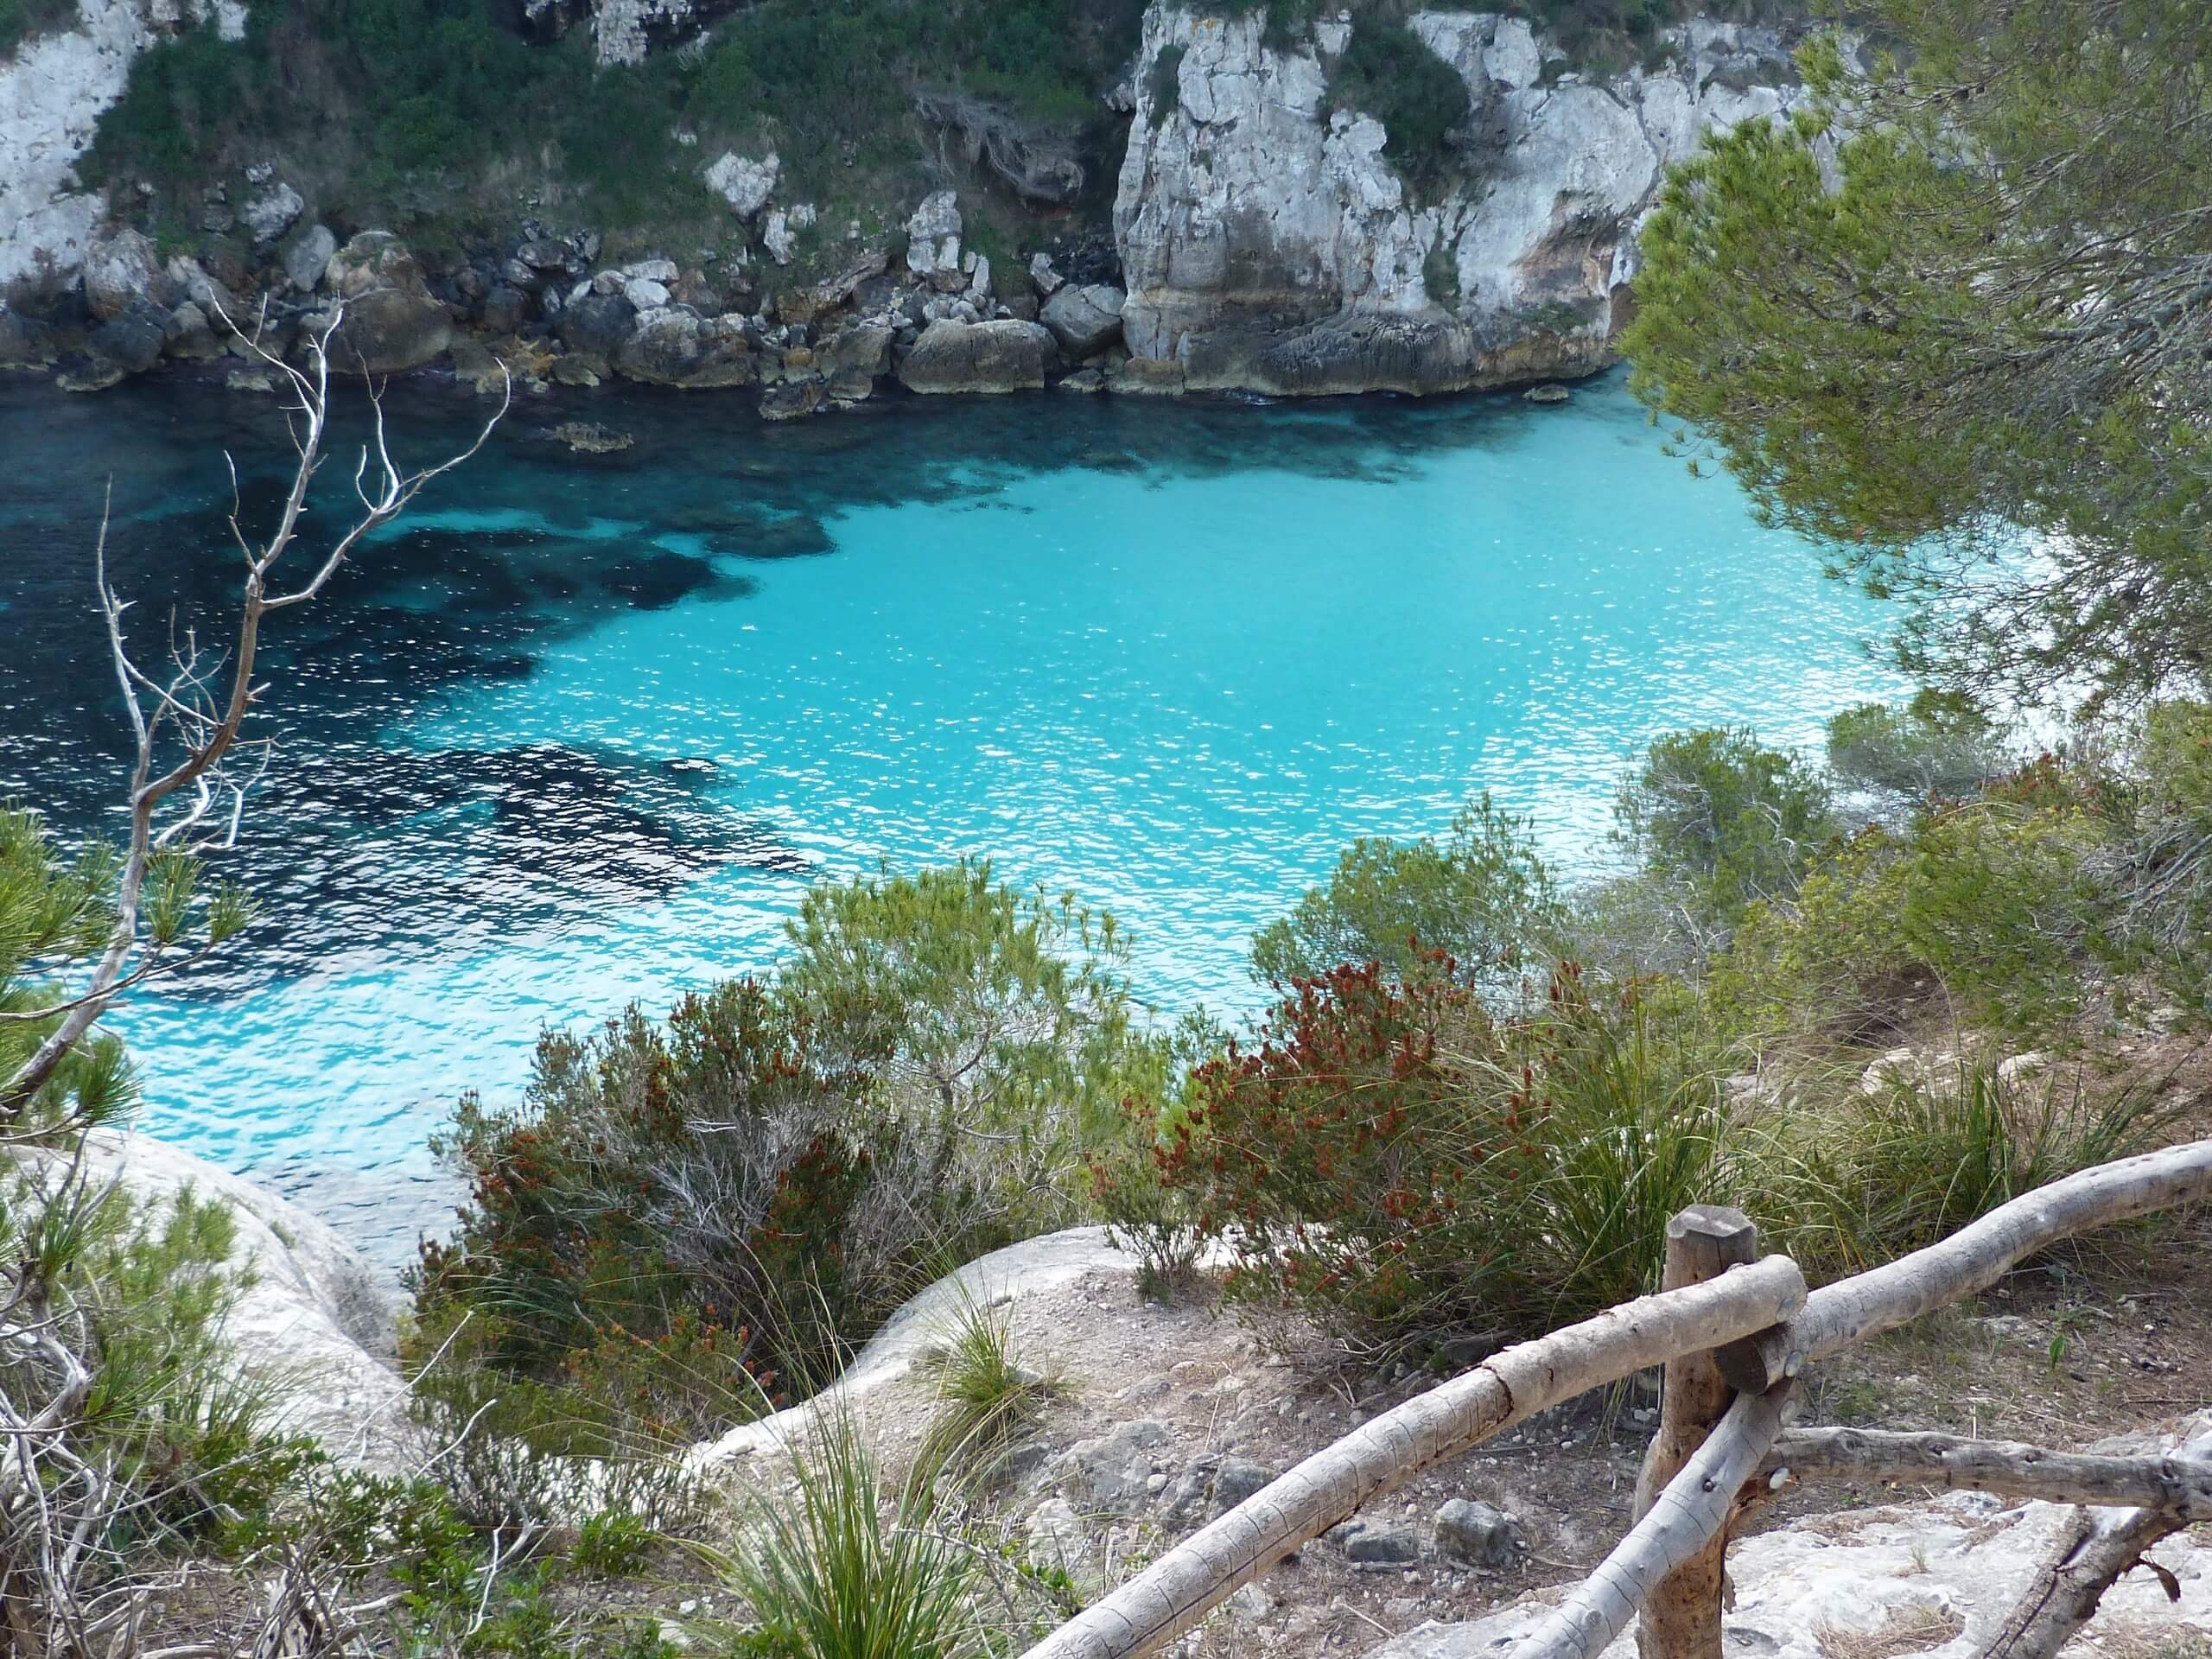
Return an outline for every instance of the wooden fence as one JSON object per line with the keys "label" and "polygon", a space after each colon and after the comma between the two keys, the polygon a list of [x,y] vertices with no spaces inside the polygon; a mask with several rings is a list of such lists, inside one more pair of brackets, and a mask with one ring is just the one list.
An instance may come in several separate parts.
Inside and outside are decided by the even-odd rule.
{"label": "wooden fence", "polygon": [[1294,1550],[1419,1473],[1574,1396],[1658,1365],[1666,1369],[1661,1420],[1638,1484],[1636,1523],[1610,1555],[1515,1651],[1511,1659],[1594,1659],[1641,1611],[1640,1659],[1719,1659],[1726,1548],[1732,1522],[1758,1504],[1783,1467],[1800,1478],[1891,1478],[2107,1508],[2116,1513],[2094,1526],[2084,1520],[2027,1598],[1980,1648],[1977,1659],[2048,1659],[2093,1615],[2102,1592],[2162,1537],[2212,1515],[2212,1434],[2167,1459],[2065,1456],[2024,1446],[1924,1434],[1783,1429],[1783,1406],[1802,1368],[1987,1287],[2023,1260],[2077,1233],[2212,1198],[2212,1139],[2097,1166],[2026,1194],[1931,1247],[1812,1292],[1789,1257],[1758,1257],[1752,1227],[1738,1212],[1697,1206],[1670,1224],[1663,1289],[1534,1341],[1516,1345],[1370,1421],[1243,1502],[1033,1646],[1024,1659],[1144,1659]]}

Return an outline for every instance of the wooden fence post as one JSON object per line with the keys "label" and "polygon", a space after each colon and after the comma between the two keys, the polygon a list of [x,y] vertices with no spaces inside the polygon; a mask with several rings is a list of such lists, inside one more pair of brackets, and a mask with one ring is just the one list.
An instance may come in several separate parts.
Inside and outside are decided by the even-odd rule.
{"label": "wooden fence post", "polygon": [[[1639,1659],[1721,1659],[1726,1529],[1710,1545],[1659,1582],[1637,1624]],[[1686,1355],[1666,1364],[1660,1424],[1643,1465],[1636,1492],[1635,1515],[1639,1521],[1720,1421],[1735,1395],[1712,1351]],[[1702,1283],[1757,1258],[1756,1227],[1741,1211],[1698,1205],[1681,1211],[1668,1224],[1662,1287],[1671,1289]]]}

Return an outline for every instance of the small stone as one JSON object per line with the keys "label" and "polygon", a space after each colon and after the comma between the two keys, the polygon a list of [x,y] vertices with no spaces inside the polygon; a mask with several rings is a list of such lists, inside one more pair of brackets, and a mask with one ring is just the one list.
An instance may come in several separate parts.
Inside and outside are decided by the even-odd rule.
{"label": "small stone", "polygon": [[1444,1553],[1481,1567],[1501,1568],[1511,1566],[1517,1557],[1518,1540],[1514,1524],[1502,1511],[1485,1503],[1454,1498],[1445,1503],[1436,1512],[1433,1523],[1437,1544]]}
{"label": "small stone", "polygon": [[1256,1624],[1266,1618],[1274,1611],[1276,1604],[1274,1599],[1256,1583],[1249,1583],[1243,1586],[1228,1599],[1226,1607],[1232,1619],[1240,1624],[1248,1625]]}
{"label": "small stone", "polygon": [[1399,1566],[1417,1561],[1421,1554],[1419,1534],[1410,1526],[1366,1526],[1346,1541],[1344,1552],[1354,1564],[1374,1566]]}
{"label": "small stone", "polygon": [[1276,1479],[1276,1471],[1249,1459],[1232,1457],[1224,1460],[1215,1478],[1214,1491],[1217,1512],[1225,1512],[1261,1491]]}

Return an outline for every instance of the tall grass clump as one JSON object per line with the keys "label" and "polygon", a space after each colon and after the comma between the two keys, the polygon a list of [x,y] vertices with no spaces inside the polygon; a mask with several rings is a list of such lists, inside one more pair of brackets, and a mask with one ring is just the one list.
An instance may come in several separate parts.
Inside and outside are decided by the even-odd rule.
{"label": "tall grass clump", "polygon": [[756,1624],[741,1639],[741,1650],[761,1659],[968,1659],[990,1651],[988,1628],[978,1610],[982,1559],[954,1527],[926,1465],[897,1484],[886,1483],[861,1430],[846,1412],[830,1411],[805,1440],[791,1447],[793,1491],[757,1502],[730,1549],[710,1556],[751,1605]]}
{"label": "tall grass clump", "polygon": [[1019,1432],[1035,1420],[1056,1386],[1051,1378],[1024,1363],[1017,1350],[1009,1312],[970,1294],[957,1298],[942,1340],[928,1358],[927,1369],[935,1379],[937,1397],[919,1456],[924,1465],[988,1472]]}
{"label": "tall grass clump", "polygon": [[1804,1107],[1770,1154],[1768,1178],[1795,1220],[1789,1247],[1809,1264],[1837,1272],[1856,1271],[1935,1243],[2018,1197],[2068,1175],[2162,1145],[2179,1110],[2154,1080],[2124,1080],[2102,1086],[2082,1065],[2032,1076],[2008,1077],[1993,1059],[1967,1055],[1942,1071],[1879,1076],[1842,1097]]}

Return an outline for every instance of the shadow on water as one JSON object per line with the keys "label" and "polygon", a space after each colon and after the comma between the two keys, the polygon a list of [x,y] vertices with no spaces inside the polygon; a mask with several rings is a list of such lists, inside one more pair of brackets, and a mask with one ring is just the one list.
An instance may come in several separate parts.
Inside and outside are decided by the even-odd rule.
{"label": "shadow on water", "polygon": [[[477,459],[435,485],[410,517],[365,550],[321,601],[284,617],[264,658],[278,691],[262,733],[282,741],[231,864],[261,893],[271,937],[303,917],[352,918],[404,881],[411,926],[438,935],[552,914],[561,882],[607,882],[651,894],[732,859],[780,870],[791,861],[711,787],[658,776],[588,747],[423,757],[385,747],[385,737],[455,684],[527,677],[543,653],[620,613],[752,594],[743,563],[834,554],[840,512],[916,500],[1001,508],[1004,486],[1039,471],[1073,468],[1164,480],[1269,467],[1328,480],[1389,481],[1444,449],[1512,441],[1536,415],[1510,397],[1282,405],[1076,397],[887,401],[841,417],[768,426],[731,401],[620,389],[528,399],[516,407]],[[70,836],[107,822],[124,755],[91,585],[90,554],[107,502],[112,580],[130,598],[133,649],[152,661],[189,630],[220,638],[236,592],[232,512],[250,535],[272,522],[290,477],[285,425],[278,403],[172,377],[80,398],[28,380],[0,381],[0,454],[10,457],[0,525],[0,793],[35,802]],[[410,382],[391,390],[385,412],[403,461],[440,456],[466,444],[487,406],[452,385]],[[345,397],[297,548],[303,563],[349,523],[351,462],[366,430],[365,397]],[[489,805],[488,818],[462,817],[454,863],[433,875],[378,842],[397,823]],[[581,417],[629,434],[629,449],[581,457],[551,435],[556,425]]]}

